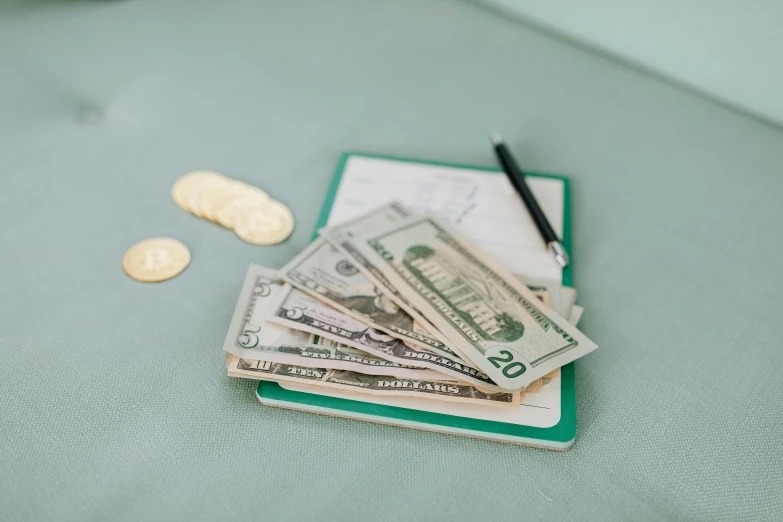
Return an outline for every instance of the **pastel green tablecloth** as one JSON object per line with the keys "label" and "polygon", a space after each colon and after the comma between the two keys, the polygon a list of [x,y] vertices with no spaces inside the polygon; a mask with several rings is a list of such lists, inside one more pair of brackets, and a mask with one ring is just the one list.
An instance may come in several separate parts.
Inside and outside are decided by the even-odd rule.
{"label": "pastel green tablecloth", "polygon": [[[0,479],[1,520],[344,520],[779,519],[783,516],[781,257],[783,132],[459,0],[222,1],[136,0],[124,2],[0,2]],[[573,181],[575,279],[585,313],[581,328],[602,347],[577,364],[579,436],[571,452],[559,453],[260,407],[253,398],[254,383],[226,378],[220,348],[244,272],[250,262],[278,267],[308,242],[337,158],[344,149],[492,165],[487,133],[500,129],[530,169],[569,174]],[[290,241],[275,247],[254,247],[176,208],[169,199],[170,185],[183,172],[209,167],[258,184],[293,208],[298,226]],[[124,249],[142,238],[161,235],[179,238],[192,248],[193,262],[182,276],[158,286],[129,281],[119,266]]]}

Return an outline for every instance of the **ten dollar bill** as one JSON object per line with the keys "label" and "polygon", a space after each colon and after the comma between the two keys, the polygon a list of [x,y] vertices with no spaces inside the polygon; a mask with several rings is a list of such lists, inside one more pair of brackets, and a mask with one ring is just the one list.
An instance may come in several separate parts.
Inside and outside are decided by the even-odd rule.
{"label": "ten dollar bill", "polygon": [[338,370],[309,368],[286,364],[264,361],[253,361],[231,356],[228,367],[228,375],[234,377],[300,383],[354,391],[367,394],[380,395],[399,395],[494,406],[518,407],[520,403],[520,392],[511,392],[487,393],[463,383],[391,378]]}

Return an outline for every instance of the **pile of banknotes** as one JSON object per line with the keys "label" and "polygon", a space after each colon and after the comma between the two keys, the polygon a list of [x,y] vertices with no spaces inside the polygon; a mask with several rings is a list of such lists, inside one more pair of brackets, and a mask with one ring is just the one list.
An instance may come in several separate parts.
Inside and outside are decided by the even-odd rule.
{"label": "pile of banknotes", "polygon": [[560,367],[594,350],[596,346],[567,320],[574,312],[575,291],[559,284],[525,280],[504,270],[436,215],[416,213],[394,201],[338,226],[322,229],[311,244],[279,270],[252,265],[248,270],[224,345],[229,376],[304,385],[313,393],[328,394],[331,388],[364,394],[410,396],[426,401],[445,400],[499,407],[518,407],[525,394],[540,391]]}

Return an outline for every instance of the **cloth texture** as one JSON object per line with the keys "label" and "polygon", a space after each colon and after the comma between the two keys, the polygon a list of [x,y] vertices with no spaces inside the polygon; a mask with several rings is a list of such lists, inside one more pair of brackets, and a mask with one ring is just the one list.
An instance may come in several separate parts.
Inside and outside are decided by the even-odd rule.
{"label": "cloth texture", "polygon": [[[780,520],[783,516],[783,350],[781,247],[783,131],[467,2],[448,0],[221,1],[134,0],[125,2],[61,1],[0,2],[0,431],[0,518],[5,521],[166,520]],[[526,168],[571,177],[575,280],[585,313],[579,326],[601,348],[576,363],[578,433],[575,448],[563,453],[366,423],[259,406],[254,396],[255,383],[227,378],[221,348],[246,267],[252,262],[278,269],[309,242],[339,154],[353,150],[480,165],[495,164],[487,134],[500,130]],[[275,247],[258,247],[241,242],[231,232],[185,213],[171,202],[170,188],[180,174],[210,168],[257,185],[292,208],[297,224],[291,239]],[[173,236],[189,246],[193,258],[185,273],[163,284],[130,281],[121,268],[122,253],[135,242],[152,236]]]}

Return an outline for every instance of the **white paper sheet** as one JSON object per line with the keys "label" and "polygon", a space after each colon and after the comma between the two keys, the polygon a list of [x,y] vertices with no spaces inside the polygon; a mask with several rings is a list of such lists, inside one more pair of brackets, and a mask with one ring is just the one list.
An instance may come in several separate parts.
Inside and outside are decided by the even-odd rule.
{"label": "white paper sheet", "polygon": [[[354,156],[349,159],[335,198],[327,226],[335,225],[353,218],[385,202],[396,199],[418,210],[435,212],[445,217],[480,248],[512,272],[537,279],[562,283],[562,271],[543,241],[531,217],[505,175],[486,171]],[[526,180],[557,235],[562,238],[564,185],[563,180],[531,177]]]}

